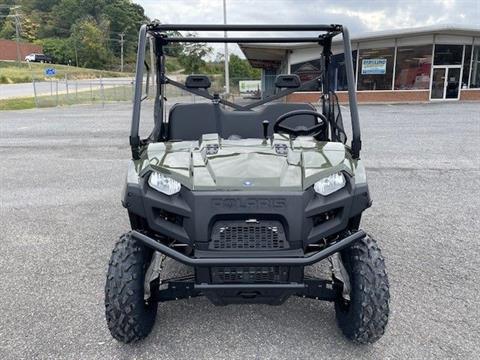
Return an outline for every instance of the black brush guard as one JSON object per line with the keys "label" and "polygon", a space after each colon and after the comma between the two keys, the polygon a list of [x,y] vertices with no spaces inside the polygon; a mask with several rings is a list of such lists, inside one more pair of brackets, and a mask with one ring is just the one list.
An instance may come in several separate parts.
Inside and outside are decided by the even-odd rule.
{"label": "black brush guard", "polygon": [[[271,304],[279,304],[285,301],[290,295],[294,295],[328,301],[333,301],[341,296],[342,284],[329,280],[306,278],[300,283],[296,282],[282,283],[246,283],[224,284],[198,283],[192,278],[172,279],[167,282],[167,287],[153,291],[150,301],[167,301],[206,295],[214,304],[221,305],[234,302],[244,303],[257,302],[257,297],[261,298],[263,302]],[[235,257],[222,251],[223,257],[190,257],[148,236],[137,231],[131,231],[130,236],[150,248],[186,265],[198,268],[208,268],[218,266],[282,266],[301,267],[311,265],[323,260],[347,247],[366,236],[363,230],[358,231],[311,255],[278,257],[274,255],[270,256],[264,256],[265,252],[262,252],[262,257],[249,256]],[[229,300],[225,300],[223,294],[228,294]]]}
{"label": "black brush guard", "polygon": [[169,257],[186,265],[197,267],[226,266],[236,265],[247,266],[281,265],[298,266],[307,266],[318,262],[349,246],[353,243],[365,237],[366,233],[362,230],[358,231],[311,255],[292,257],[207,257],[198,258],[194,257],[190,257],[148,236],[137,231],[131,231],[130,235],[138,241],[151,248]]}

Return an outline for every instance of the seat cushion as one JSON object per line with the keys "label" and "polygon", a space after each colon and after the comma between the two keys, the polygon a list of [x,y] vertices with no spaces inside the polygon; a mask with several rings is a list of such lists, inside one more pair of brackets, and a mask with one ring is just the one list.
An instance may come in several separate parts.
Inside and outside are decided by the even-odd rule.
{"label": "seat cushion", "polygon": [[[277,118],[286,113],[295,110],[316,110],[312,105],[304,103],[274,103],[265,106],[256,111],[223,111],[222,126],[221,134],[224,139],[232,135],[238,135],[244,138],[263,138],[263,127],[262,123],[265,119],[269,121],[269,135],[273,135],[273,130],[274,124]],[[309,115],[301,115],[285,120],[284,124],[289,127],[294,128],[299,127],[310,127],[316,124],[316,117]]]}
{"label": "seat cushion", "polygon": [[[199,140],[203,134],[212,133],[216,133],[220,134],[222,138],[227,138],[233,135],[243,138],[263,138],[263,129],[262,122],[267,119],[270,123],[269,130],[269,135],[273,135],[273,126],[277,118],[286,113],[295,110],[316,110],[312,105],[303,103],[274,103],[266,105],[258,110],[243,111],[226,109],[221,108],[220,104],[206,103],[200,103],[196,104],[177,104],[172,107],[169,114],[168,131],[168,140]],[[316,124],[316,117],[309,115],[299,115],[291,118],[285,121],[285,125],[292,128],[299,127],[310,127]]]}
{"label": "seat cushion", "polygon": [[217,133],[217,126],[216,113],[220,109],[214,107],[217,105],[210,103],[198,103],[196,104],[176,104],[170,109],[169,116],[169,120],[167,128],[169,140],[198,140],[203,134],[210,133]]}

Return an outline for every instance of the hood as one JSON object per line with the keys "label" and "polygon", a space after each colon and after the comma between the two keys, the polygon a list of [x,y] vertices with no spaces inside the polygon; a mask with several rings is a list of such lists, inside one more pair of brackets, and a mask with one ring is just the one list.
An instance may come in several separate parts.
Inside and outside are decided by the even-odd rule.
{"label": "hood", "polygon": [[273,190],[298,191],[306,189],[320,179],[338,171],[345,171],[351,174],[354,164],[349,153],[343,144],[330,142],[320,142],[310,137],[301,137],[291,140],[287,137],[275,134],[273,140],[249,139],[228,140],[219,138],[216,134],[203,135],[201,141],[190,141],[157,143],[149,144],[142,165],[144,172],[148,168],[164,173],[178,181],[191,190]]}

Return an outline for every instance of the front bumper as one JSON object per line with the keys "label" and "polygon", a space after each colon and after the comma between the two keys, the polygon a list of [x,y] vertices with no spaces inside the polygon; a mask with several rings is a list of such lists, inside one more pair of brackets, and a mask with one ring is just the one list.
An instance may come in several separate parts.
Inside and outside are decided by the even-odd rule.
{"label": "front bumper", "polygon": [[[136,231],[131,231],[130,236],[147,246],[175,260],[195,268],[194,280],[168,281],[168,288],[156,291],[153,298],[160,301],[204,295],[213,303],[217,305],[225,305],[233,303],[260,303],[278,305],[282,303],[292,295],[332,301],[339,297],[342,289],[338,282],[334,282],[330,280],[310,279],[305,277],[303,273],[304,266],[311,265],[320,261],[349,246],[366,236],[364,230],[359,230],[354,233],[340,239],[321,250],[311,254],[292,253],[287,257],[284,251],[281,258],[272,251],[252,256],[239,255],[234,257],[221,257],[226,254],[222,251],[216,256],[204,257],[188,256],[155,239]],[[242,268],[257,271],[265,271],[261,269],[277,269],[284,273],[283,279],[279,281],[266,282],[244,281],[236,281],[232,282],[215,280],[215,269],[223,269],[229,269]]]}
{"label": "front bumper", "polygon": [[[293,294],[310,297],[322,297],[328,284],[313,282],[304,275],[304,267],[321,261],[351,245],[366,236],[362,229],[351,233],[353,219],[358,226],[357,217],[371,204],[367,185],[356,186],[352,178],[348,178],[346,187],[326,197],[316,194],[312,188],[299,192],[257,191],[191,191],[185,188],[173,196],[164,195],[150,188],[145,176],[141,178],[139,184],[127,184],[123,204],[129,212],[143,219],[141,231],[133,231],[129,234],[143,244],[171,258],[194,268],[194,281],[189,284],[181,282],[173,284],[168,293],[171,298],[178,298],[180,288],[183,295],[195,296],[201,292],[216,304],[244,302],[279,304]],[[282,248],[228,249],[214,247],[218,228],[232,229],[241,222],[248,223],[252,220],[258,221],[260,227],[278,228],[277,238],[287,243]],[[336,296],[336,291],[331,290],[329,297]]]}
{"label": "front bumper", "polygon": [[130,235],[138,241],[151,248],[167,256],[184,264],[195,267],[230,266],[236,265],[243,266],[278,266],[282,265],[291,266],[307,266],[318,262],[349,246],[353,243],[367,236],[363,230],[359,230],[354,233],[343,238],[328,246],[323,249],[312,254],[306,254],[292,253],[293,256],[285,256],[277,257],[274,252],[270,252],[270,256],[264,256],[269,252],[263,252],[261,257],[255,256],[244,256],[226,257],[224,252],[220,253],[224,256],[212,256],[200,257],[188,256],[148,236],[137,231],[131,231]]}

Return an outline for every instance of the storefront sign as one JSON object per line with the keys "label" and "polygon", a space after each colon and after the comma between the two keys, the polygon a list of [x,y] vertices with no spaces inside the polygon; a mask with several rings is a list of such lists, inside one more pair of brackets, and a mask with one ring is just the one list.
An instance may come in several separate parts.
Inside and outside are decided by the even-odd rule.
{"label": "storefront sign", "polygon": [[387,59],[382,59],[378,58],[376,59],[363,59],[362,62],[362,68],[361,73],[362,75],[379,74],[385,74],[386,72]]}

